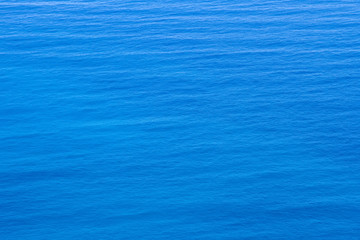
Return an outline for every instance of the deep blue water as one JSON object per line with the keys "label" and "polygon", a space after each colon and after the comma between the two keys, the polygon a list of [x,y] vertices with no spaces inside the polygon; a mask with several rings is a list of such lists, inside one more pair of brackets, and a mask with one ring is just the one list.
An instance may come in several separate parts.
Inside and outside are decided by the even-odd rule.
{"label": "deep blue water", "polygon": [[356,0],[299,1],[269,0],[232,1],[226,0],[178,0],[148,1],[112,0],[54,1],[7,0],[0,3],[0,234],[1,240],[26,239],[62,240],[67,239],[148,239],[317,239],[351,240],[360,238],[360,3]]}

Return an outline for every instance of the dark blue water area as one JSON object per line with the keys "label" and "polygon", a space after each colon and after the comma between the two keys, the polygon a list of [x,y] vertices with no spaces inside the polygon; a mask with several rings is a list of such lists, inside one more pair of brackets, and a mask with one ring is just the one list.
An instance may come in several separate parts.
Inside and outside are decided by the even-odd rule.
{"label": "dark blue water area", "polygon": [[360,238],[360,2],[356,0],[303,1],[267,0],[236,1],[230,0],[162,0],[148,1],[113,0],[53,1],[8,0],[0,2],[0,236],[1,240],[24,239],[95,239],[314,239],[353,240]]}

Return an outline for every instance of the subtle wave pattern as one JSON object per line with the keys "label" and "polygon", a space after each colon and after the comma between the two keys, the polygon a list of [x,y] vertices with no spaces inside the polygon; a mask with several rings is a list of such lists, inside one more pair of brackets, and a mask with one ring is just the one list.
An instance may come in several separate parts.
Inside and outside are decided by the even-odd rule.
{"label": "subtle wave pattern", "polygon": [[50,1],[8,0],[0,3],[0,230],[1,239],[293,239],[359,239],[360,229],[360,3],[354,0],[302,1],[259,0],[245,1],[216,0],[96,1]]}

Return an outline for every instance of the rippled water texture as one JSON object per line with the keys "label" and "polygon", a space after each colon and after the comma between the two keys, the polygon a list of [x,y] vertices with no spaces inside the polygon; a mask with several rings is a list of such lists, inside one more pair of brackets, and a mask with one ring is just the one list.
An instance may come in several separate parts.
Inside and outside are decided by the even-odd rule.
{"label": "rippled water texture", "polygon": [[119,239],[149,240],[162,239],[308,239],[359,240],[360,231],[360,2],[356,0],[301,1],[265,0],[240,1],[214,0],[181,0],[145,1],[116,0],[51,1],[7,0],[0,3],[0,233],[1,240]]}

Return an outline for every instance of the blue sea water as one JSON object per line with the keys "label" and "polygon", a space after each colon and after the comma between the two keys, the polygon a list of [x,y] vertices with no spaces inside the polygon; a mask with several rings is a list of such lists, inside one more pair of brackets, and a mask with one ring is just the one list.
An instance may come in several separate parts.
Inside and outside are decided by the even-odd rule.
{"label": "blue sea water", "polygon": [[117,239],[317,239],[352,240],[360,238],[360,2],[356,0],[330,0],[326,1],[288,0],[182,0],[83,0],[53,1],[7,0],[0,3],[0,240]]}

